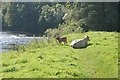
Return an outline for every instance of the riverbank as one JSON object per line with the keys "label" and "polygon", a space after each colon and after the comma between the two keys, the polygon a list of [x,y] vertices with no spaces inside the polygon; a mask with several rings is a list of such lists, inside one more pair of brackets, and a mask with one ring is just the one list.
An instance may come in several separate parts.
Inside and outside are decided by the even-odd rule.
{"label": "riverbank", "polygon": [[3,78],[117,78],[118,76],[118,33],[116,32],[88,32],[86,33],[75,33],[66,35],[64,35],[68,37],[68,43],[69,45],[71,41],[75,39],[83,38],[86,34],[87,35],[89,36],[91,41],[88,43],[90,44],[87,48],[79,49],[74,49],[69,46],[57,44],[55,39],[53,39],[47,42],[35,42],[30,44],[26,46],[22,46],[20,47],[22,48],[17,51],[11,51],[3,54],[0,54],[0,56],[2,55],[2,69],[0,69],[0,74],[1,74]]}
{"label": "riverbank", "polygon": [[20,32],[22,33],[18,32],[0,32],[0,44],[2,47],[0,49],[0,53],[8,52],[10,50],[15,50],[18,45],[25,44],[23,45],[27,44],[35,39],[39,40],[43,37],[38,36],[40,37],[33,35],[35,36],[32,35],[31,37],[29,33],[29,35],[25,33]]}

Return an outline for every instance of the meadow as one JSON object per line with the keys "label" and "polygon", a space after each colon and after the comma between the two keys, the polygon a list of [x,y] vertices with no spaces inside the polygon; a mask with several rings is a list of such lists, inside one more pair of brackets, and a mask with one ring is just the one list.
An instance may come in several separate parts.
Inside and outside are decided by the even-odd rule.
{"label": "meadow", "polygon": [[[118,64],[119,66],[118,59],[118,32],[106,32],[98,31],[94,32],[90,31],[91,32],[81,33],[73,33],[65,35],[63,36],[67,36],[68,40],[68,45],[58,44],[54,38],[53,40],[53,38],[46,42],[41,41],[39,42],[33,42],[25,46],[23,46],[19,47],[17,51],[11,51],[1,54],[0,55],[1,57],[2,55],[2,67],[0,70],[0,74],[1,74],[3,78],[118,78]],[[89,44],[86,48],[78,49],[73,49],[73,48],[69,46],[72,40],[76,39],[80,39],[84,37],[86,35],[88,35],[90,37],[90,41],[87,43]]]}

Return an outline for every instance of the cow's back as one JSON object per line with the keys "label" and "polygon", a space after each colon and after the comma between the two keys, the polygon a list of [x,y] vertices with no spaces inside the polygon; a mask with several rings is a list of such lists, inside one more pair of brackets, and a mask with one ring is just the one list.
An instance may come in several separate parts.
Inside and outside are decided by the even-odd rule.
{"label": "cow's back", "polygon": [[84,40],[81,40],[79,41],[72,46],[75,48],[80,48],[85,47],[85,43]]}

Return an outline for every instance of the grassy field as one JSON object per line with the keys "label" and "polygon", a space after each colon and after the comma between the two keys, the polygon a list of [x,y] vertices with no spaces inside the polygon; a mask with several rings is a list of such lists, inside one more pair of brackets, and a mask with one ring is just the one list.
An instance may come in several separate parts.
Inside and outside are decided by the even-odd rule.
{"label": "grassy field", "polygon": [[[5,78],[117,78],[118,76],[118,33],[116,32],[89,32],[85,33],[77,33],[65,35],[66,36],[68,37],[68,45],[65,45],[57,44],[55,40],[53,38],[51,41],[44,43],[45,42],[34,43],[27,46],[25,48],[18,51],[12,51],[5,53],[2,54],[2,67],[0,70],[0,74],[2,74],[2,77]],[[87,48],[79,49],[74,49],[69,46],[70,42],[75,39],[79,39],[85,37],[83,36],[87,35],[90,37],[91,41],[89,41],[89,45]]]}

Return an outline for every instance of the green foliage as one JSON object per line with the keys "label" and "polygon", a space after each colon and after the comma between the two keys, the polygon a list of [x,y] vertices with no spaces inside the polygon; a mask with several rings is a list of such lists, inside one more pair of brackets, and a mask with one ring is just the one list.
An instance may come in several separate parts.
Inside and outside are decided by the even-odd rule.
{"label": "green foliage", "polygon": [[[27,50],[32,48],[32,49],[39,48],[41,47],[40,44],[37,43],[42,43],[43,41],[37,42],[36,39],[33,41],[25,45],[19,45],[17,48],[16,51],[20,51],[21,52],[21,51],[23,52]],[[42,45],[42,44],[41,45]]]}
{"label": "green foliage", "polygon": [[47,29],[45,33],[45,35],[47,35],[49,37],[53,37],[62,36],[66,34],[73,33],[81,33],[82,29],[80,26],[82,23],[82,21],[70,20],[72,21],[70,21],[65,24],[63,24],[59,25],[59,28],[57,29]]}
{"label": "green foliage", "polygon": [[58,25],[65,24],[69,24],[72,20],[81,21],[87,24],[90,30],[94,30],[111,31],[119,31],[118,28],[118,3],[105,3],[107,2],[95,3],[75,2],[57,3],[51,3],[47,2],[43,3],[31,2],[32,3],[16,2],[17,3],[12,2],[8,2],[6,3],[2,3],[2,12],[3,30],[21,31],[24,32],[39,33],[44,34],[45,30],[51,28],[51,29],[61,27]]}
{"label": "green foliage", "polygon": [[55,4],[57,5],[51,7],[48,5],[43,6],[42,9],[42,10],[39,16],[39,21],[38,22],[40,26],[40,29],[43,29],[40,31],[44,32],[46,29],[50,28],[54,28],[58,26],[58,23],[59,25],[62,21],[62,18],[64,14],[63,10],[62,12],[63,5],[59,4]]}
{"label": "green foliage", "polygon": [[[64,12],[62,11],[63,7],[63,5],[54,3],[34,3],[36,2],[30,3],[25,3],[20,2],[20,3],[9,2],[7,3],[3,3],[2,14],[3,12],[3,30],[21,31],[24,32],[39,33],[43,33],[46,29],[51,27],[52,28],[57,27],[58,24],[62,22],[62,18],[61,17],[65,14],[63,14]],[[51,8],[51,4],[53,4],[52,6]],[[9,6],[6,6],[7,5]]]}
{"label": "green foliage", "polygon": [[83,6],[81,10],[83,10],[80,12],[84,12],[83,13],[82,17],[85,18],[86,18],[86,24],[88,24],[90,29],[92,30],[96,30],[111,31],[118,31],[118,10],[117,12],[118,8],[118,3],[106,3],[102,2],[104,3],[87,3],[89,4],[85,3],[86,5]]}
{"label": "green foliage", "polygon": [[27,45],[25,48],[26,49],[23,53],[23,51],[11,51],[6,53],[0,54],[1,56],[2,54],[2,65],[4,65],[0,70],[0,74],[1,74],[3,78],[48,78],[114,78],[112,77],[117,78],[118,76],[118,33],[116,32],[89,32],[85,33],[73,33],[65,35],[68,39],[68,45],[70,44],[72,40],[79,39],[83,38],[87,34],[90,38],[89,46],[87,48],[79,49],[74,49],[69,46],[62,45],[58,45],[55,40],[56,39],[51,38],[49,41],[49,44],[48,42],[44,43],[42,42],[38,43],[38,45],[42,45],[42,47],[38,47],[34,48],[37,44],[34,44],[34,45],[31,43],[32,46],[27,49]]}
{"label": "green foliage", "polygon": [[56,37],[61,35],[60,30],[58,29],[47,29],[45,33],[46,36],[47,34],[47,37]]}

